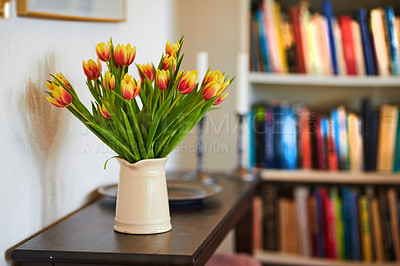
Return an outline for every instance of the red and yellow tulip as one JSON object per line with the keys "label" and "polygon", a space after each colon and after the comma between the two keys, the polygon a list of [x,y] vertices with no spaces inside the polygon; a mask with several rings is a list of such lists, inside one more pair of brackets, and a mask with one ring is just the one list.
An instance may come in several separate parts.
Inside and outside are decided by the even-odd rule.
{"label": "red and yellow tulip", "polygon": [[224,81],[225,78],[223,74],[221,74],[219,70],[212,71],[208,70],[203,80],[202,85],[204,85],[212,81],[216,81],[217,82],[221,85]]}
{"label": "red and yellow tulip", "polygon": [[171,44],[171,43],[168,39],[166,46],[166,54],[175,58],[176,58],[177,52],[178,52],[180,47],[179,42],[172,45]]}
{"label": "red and yellow tulip", "polygon": [[[192,71],[188,71],[182,75],[178,83],[177,87],[178,91],[182,94],[189,94],[194,88],[197,83],[197,79],[198,72],[194,70]],[[181,74],[183,72],[182,70]]]}
{"label": "red and yellow tulip", "polygon": [[165,70],[165,71],[170,69],[171,65],[173,66],[173,73],[175,72],[176,68],[176,60],[173,56],[165,55],[163,59],[163,70]]}
{"label": "red and yellow tulip", "polygon": [[129,44],[125,46],[126,45],[121,45],[119,44],[115,47],[114,52],[114,58],[116,66],[117,67],[119,67],[119,65],[126,66],[128,66],[133,63],[134,60],[136,55],[136,47],[137,46],[133,47]]}
{"label": "red and yellow tulip", "polygon": [[109,89],[111,91],[113,91],[115,87],[115,78],[113,74],[108,71],[107,71],[103,78],[103,85],[104,89],[107,89],[107,84]]}
{"label": "red and yellow tulip", "polygon": [[84,72],[88,79],[92,80],[96,80],[100,77],[101,71],[101,64],[99,60],[100,59],[97,59],[97,63],[91,59],[90,58],[87,62],[83,61],[82,62]]}
{"label": "red and yellow tulip", "polygon": [[[100,105],[102,106],[99,105],[99,109],[101,113],[104,117],[108,119],[112,117],[111,116],[104,104]],[[108,105],[109,106],[108,102],[104,102]]]}
{"label": "red and yellow tulip", "polygon": [[153,82],[155,78],[155,71],[153,65],[150,63],[148,63],[144,65],[139,65],[138,63],[138,69],[142,70],[140,71],[138,71],[140,76],[143,81],[144,78],[141,72],[143,72],[143,73],[147,79],[151,82]]}
{"label": "red and yellow tulip", "polygon": [[46,83],[46,86],[50,89],[51,95],[55,98],[50,97],[46,97],[47,100],[52,104],[57,107],[65,107],[71,104],[73,98],[72,98],[71,94],[60,85],[53,83]]}
{"label": "red and yellow tulip", "polygon": [[217,105],[220,104],[223,100],[224,102],[224,99],[228,96],[229,92],[228,92],[224,94],[218,97],[218,98],[214,103],[213,105]]}
{"label": "red and yellow tulip", "polygon": [[110,42],[108,45],[104,42],[100,42],[102,43],[97,44],[95,48],[96,50],[96,52],[100,60],[106,62],[110,60],[111,59]]}
{"label": "red and yellow tulip", "polygon": [[202,93],[205,100],[208,100],[216,96],[217,96],[221,86],[217,81],[212,81],[208,83],[207,83],[203,89]]}
{"label": "red and yellow tulip", "polygon": [[[53,83],[57,84],[58,85],[63,85],[68,89],[70,89],[70,84],[66,78],[60,73],[56,73],[56,78],[53,79]],[[62,83],[63,84],[59,84],[58,80]]]}
{"label": "red and yellow tulip", "polygon": [[170,73],[169,70],[163,70],[157,69],[156,78],[156,83],[159,89],[164,91],[165,90],[167,89],[169,82],[170,77]]}
{"label": "red and yellow tulip", "polygon": [[127,73],[126,73],[124,77],[121,82],[121,87],[122,93],[124,98],[129,100],[134,98],[139,94],[141,87],[141,80],[135,81],[135,79]]}

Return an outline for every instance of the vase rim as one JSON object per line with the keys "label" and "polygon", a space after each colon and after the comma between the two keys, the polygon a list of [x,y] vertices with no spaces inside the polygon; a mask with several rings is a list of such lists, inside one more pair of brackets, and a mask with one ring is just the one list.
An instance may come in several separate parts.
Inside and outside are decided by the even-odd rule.
{"label": "vase rim", "polygon": [[168,157],[159,158],[145,159],[140,160],[134,163],[131,163],[124,159],[119,157],[116,157],[116,158],[119,162],[124,164],[128,166],[136,166],[145,163],[149,161],[153,161],[153,162],[157,161],[162,162],[166,162],[168,158]]}

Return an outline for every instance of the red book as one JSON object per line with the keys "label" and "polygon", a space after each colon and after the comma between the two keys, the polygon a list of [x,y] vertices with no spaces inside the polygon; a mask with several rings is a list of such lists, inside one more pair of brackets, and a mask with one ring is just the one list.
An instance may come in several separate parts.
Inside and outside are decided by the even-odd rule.
{"label": "red book", "polygon": [[333,259],[337,259],[336,237],[335,214],[334,205],[332,199],[329,197],[327,188],[321,188],[320,191],[321,203],[322,201],[324,212],[323,216],[324,218],[324,222],[325,228],[324,226],[325,244],[325,254],[327,258]]}
{"label": "red book", "polygon": [[325,170],[327,169],[326,162],[326,157],[325,148],[326,150],[324,138],[322,131],[322,120],[321,116],[317,115],[316,118],[316,135],[315,140],[316,146],[315,144],[316,149],[317,159],[317,166],[319,170]]}
{"label": "red book", "polygon": [[310,194],[308,198],[308,202],[309,220],[309,225],[311,237],[312,251],[312,256],[317,257],[318,257],[318,245],[317,240],[318,228],[317,219],[316,206],[316,202],[315,198],[313,194]]}
{"label": "red book", "polygon": [[300,125],[301,129],[300,136],[301,140],[302,158],[302,164],[303,169],[312,169],[311,148],[310,132],[309,123],[309,112],[308,108],[304,107],[301,111],[300,116]]}
{"label": "red book", "polygon": [[329,171],[337,171],[338,169],[338,158],[337,153],[335,147],[335,142],[333,128],[333,123],[331,119],[329,121],[328,144],[328,148],[327,146],[328,152],[328,156],[327,160],[328,166]]}
{"label": "red book", "polygon": [[357,75],[357,70],[355,52],[353,36],[352,29],[352,20],[350,16],[348,15],[341,15],[343,16],[339,16],[338,20],[342,38],[342,44],[343,54],[345,61],[346,69],[346,73],[349,75]]}
{"label": "red book", "polygon": [[293,28],[295,43],[297,68],[297,72],[300,73],[306,73],[305,63],[303,50],[301,32],[300,27],[299,12],[300,14],[299,7],[297,6],[292,6],[289,11],[290,15],[290,20],[291,18]]}

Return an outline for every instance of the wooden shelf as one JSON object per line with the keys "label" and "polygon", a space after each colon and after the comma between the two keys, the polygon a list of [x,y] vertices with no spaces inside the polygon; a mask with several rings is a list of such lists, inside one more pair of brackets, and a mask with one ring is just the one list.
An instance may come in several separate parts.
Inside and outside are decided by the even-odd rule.
{"label": "wooden shelf", "polygon": [[317,258],[311,257],[307,257],[299,255],[277,252],[257,251],[254,256],[263,263],[266,263],[274,265],[308,265],[313,266],[311,265],[326,266],[379,266],[390,266],[399,265],[398,262],[379,262],[372,263],[353,261],[343,261],[324,259]]}
{"label": "wooden shelf", "polygon": [[249,72],[249,82],[252,84],[259,84],[292,85],[301,86],[324,87],[371,87],[369,88],[378,87],[380,88],[385,87],[396,87],[400,88],[400,77],[396,76],[380,77],[382,76],[353,76],[355,77],[347,76],[322,76],[298,74],[280,74],[257,72]]}
{"label": "wooden shelf", "polygon": [[400,174],[381,173],[377,172],[372,173],[358,172],[330,172],[326,171],[306,170],[297,170],[293,171],[285,170],[273,170],[261,169],[260,174],[262,180],[271,181],[288,182],[327,183],[350,184],[400,184]]}

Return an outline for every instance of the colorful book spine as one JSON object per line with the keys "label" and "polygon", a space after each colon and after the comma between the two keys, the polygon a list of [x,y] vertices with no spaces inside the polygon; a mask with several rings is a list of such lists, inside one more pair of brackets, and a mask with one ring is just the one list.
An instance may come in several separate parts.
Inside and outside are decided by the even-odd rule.
{"label": "colorful book spine", "polygon": [[345,61],[346,71],[347,75],[357,75],[357,70],[355,54],[355,50],[353,36],[352,24],[352,20],[350,16],[346,15],[343,15],[338,18],[338,22],[340,27],[342,40],[343,53]]}
{"label": "colorful book spine", "polygon": [[371,233],[369,221],[369,217],[370,213],[369,214],[368,204],[366,196],[361,196],[359,199],[360,221],[361,231],[360,229],[361,234],[362,252],[363,261],[370,262],[372,261],[372,250]]}
{"label": "colorful book spine", "polygon": [[395,145],[394,157],[393,170],[394,173],[398,173],[400,170],[400,110],[399,110],[397,122],[396,138]]}
{"label": "colorful book spine", "polygon": [[299,11],[299,7],[295,6],[292,7],[291,6],[289,12],[293,27],[294,36],[295,42],[296,55],[297,71],[299,73],[306,73],[305,64],[304,59],[303,44],[300,27]]}
{"label": "colorful book spine", "polygon": [[315,204],[316,208],[317,228],[317,253],[318,257],[323,258],[325,257],[326,253],[325,254],[326,249],[325,244],[326,243],[325,238],[325,229],[324,214],[324,210],[323,203],[320,190],[322,189],[320,188],[314,190]]}
{"label": "colorful book spine", "polygon": [[377,168],[379,171],[392,172],[393,168],[394,154],[394,149],[396,137],[397,123],[398,117],[398,109],[396,106],[388,105],[382,105],[380,113],[379,138],[378,147],[377,164]]}
{"label": "colorful book spine", "polygon": [[265,26],[263,8],[261,8],[256,11],[256,16],[258,23],[259,37],[261,49],[261,53],[263,64],[263,71],[267,72],[271,72],[270,61],[269,63],[268,52],[268,46],[267,37],[264,26]]}
{"label": "colorful book spine", "polygon": [[386,43],[385,39],[384,22],[384,12],[381,8],[377,8],[370,11],[371,23],[372,32],[374,44],[377,63],[377,67],[379,75],[384,76],[389,75],[389,57]]}
{"label": "colorful book spine", "polygon": [[393,8],[390,6],[388,6],[384,8],[384,9],[386,36],[388,46],[390,63],[390,69],[392,74],[397,76],[400,72],[400,63],[399,57],[400,59],[399,50],[399,45],[396,31],[395,26],[395,16]]}
{"label": "colorful book spine", "polygon": [[374,56],[373,45],[371,42],[371,38],[369,28],[369,24],[367,11],[365,9],[361,8],[357,13],[357,17],[360,27],[361,36],[362,40],[363,53],[365,62],[365,66],[366,74],[369,75],[375,75],[375,69]]}
{"label": "colorful book spine", "polygon": [[263,224],[262,228],[263,234],[263,249],[268,250],[274,251],[278,250],[278,220],[279,216],[278,207],[278,187],[273,184],[264,184],[261,189],[262,204],[263,210]]}
{"label": "colorful book spine", "polygon": [[290,107],[283,107],[282,105],[281,111],[282,109],[281,124],[282,129],[281,140],[281,145],[282,157],[281,165],[282,169],[293,170],[297,169],[297,147],[296,140],[297,142],[296,135],[296,118],[293,109]]}
{"label": "colorful book spine", "polygon": [[305,186],[299,186],[294,189],[294,196],[296,204],[297,210],[299,238],[300,243],[299,248],[300,254],[307,256],[311,256],[312,252],[311,235],[309,225],[310,225],[309,220],[308,200],[309,194],[309,188]]}
{"label": "colorful book spine", "polygon": [[322,12],[325,17],[327,21],[328,29],[329,40],[330,54],[333,73],[336,75],[338,74],[338,64],[336,54],[336,48],[334,32],[333,20],[335,19],[334,16],[333,6],[331,1],[324,0],[326,1],[322,1]]}

